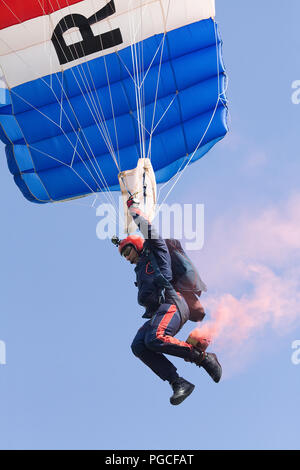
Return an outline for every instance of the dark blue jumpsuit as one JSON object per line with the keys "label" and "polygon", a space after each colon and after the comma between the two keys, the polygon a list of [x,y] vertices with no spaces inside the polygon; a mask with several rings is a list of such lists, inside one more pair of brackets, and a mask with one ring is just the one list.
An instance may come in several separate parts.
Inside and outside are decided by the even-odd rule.
{"label": "dark blue jumpsuit", "polygon": [[131,345],[133,353],[158,375],[162,380],[166,380],[171,383],[178,378],[177,369],[163,354],[166,354],[188,359],[191,353],[192,346],[174,337],[189,317],[188,306],[183,298],[173,290],[166,289],[164,303],[160,303],[161,288],[156,285],[154,269],[147,254],[150,249],[155,256],[159,270],[168,281],[172,280],[171,258],[166,244],[142,213],[137,207],[131,206],[130,213],[146,240],[136,268],[136,284],[138,288],[138,303],[147,308],[143,318],[149,319],[138,331]]}

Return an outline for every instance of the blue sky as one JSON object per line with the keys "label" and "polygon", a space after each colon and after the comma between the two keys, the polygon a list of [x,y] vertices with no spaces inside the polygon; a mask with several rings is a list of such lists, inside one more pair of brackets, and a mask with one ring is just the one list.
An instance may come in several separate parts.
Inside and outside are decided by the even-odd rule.
{"label": "blue sky", "polygon": [[[4,150],[1,145],[1,259],[0,340],[5,341],[7,350],[7,365],[0,365],[0,449],[299,449],[299,386],[300,366],[292,363],[292,342],[300,338],[298,300],[299,222],[298,208],[300,163],[298,146],[300,105],[291,104],[292,82],[300,79],[299,64],[300,37],[298,33],[299,1],[289,0],[289,6],[278,0],[243,2],[218,0],[217,17],[224,42],[224,58],[229,76],[230,134],[205,157],[186,171],[167,202],[205,203],[205,245],[199,254],[191,253],[210,289],[202,302],[213,316],[213,303],[227,301],[236,308],[235,326],[240,324],[239,313],[253,316],[253,325],[244,331],[241,343],[234,343],[230,324],[215,345],[224,369],[224,379],[216,386],[202,370],[175,357],[174,362],[182,375],[197,386],[194,392],[179,408],[169,405],[170,387],[159,379],[132,355],[129,345],[142,322],[142,310],[137,304],[133,268],[121,260],[109,241],[101,241],[96,238],[97,213],[85,203],[70,203],[40,206],[28,203],[15,187],[6,165]],[[261,292],[272,293],[273,288],[275,307],[262,307]],[[195,325],[188,323],[178,336],[184,340]],[[258,266],[255,278],[248,274],[248,266]]]}

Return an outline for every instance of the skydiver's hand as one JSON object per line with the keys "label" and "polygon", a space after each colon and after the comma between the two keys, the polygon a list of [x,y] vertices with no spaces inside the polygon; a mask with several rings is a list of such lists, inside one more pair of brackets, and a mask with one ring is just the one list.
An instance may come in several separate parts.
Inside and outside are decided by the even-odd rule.
{"label": "skydiver's hand", "polygon": [[139,202],[135,197],[135,195],[132,195],[128,198],[127,202],[127,206],[129,209],[132,205],[136,205],[136,207],[139,203]]}

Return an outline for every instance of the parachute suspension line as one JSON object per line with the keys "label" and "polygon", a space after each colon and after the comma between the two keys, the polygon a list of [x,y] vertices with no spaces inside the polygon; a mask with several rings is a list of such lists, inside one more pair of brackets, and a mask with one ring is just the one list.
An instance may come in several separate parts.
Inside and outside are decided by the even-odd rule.
{"label": "parachute suspension line", "polygon": [[[149,143],[147,156],[151,161],[152,138],[155,131],[159,124],[167,113],[170,107],[170,104],[167,108],[158,122],[154,128],[154,125],[156,111],[158,95],[159,86],[161,73],[162,61],[165,43],[166,37],[167,23],[167,19],[169,14],[170,4],[170,0],[168,3],[167,14],[165,18],[163,6],[160,0],[160,4],[164,20],[164,32],[162,40],[160,45],[161,49],[157,80],[153,111]],[[156,52],[153,59],[153,61],[156,56]],[[172,104],[174,100],[172,100],[171,103]],[[176,94],[174,98],[176,98]],[[151,66],[152,62],[150,65]]]}
{"label": "parachute suspension line", "polygon": [[[156,50],[155,54],[154,54],[149,66],[146,72],[142,81],[141,85],[143,85],[148,74],[159,51],[161,47],[161,43],[163,42],[164,38],[163,38],[160,43]],[[131,72],[128,68],[126,64],[123,60],[117,50],[116,53],[117,54],[120,61],[126,70],[128,74],[134,83],[135,86],[138,86],[137,85]]]}
{"label": "parachute suspension line", "polygon": [[160,79],[161,67],[162,63],[162,59],[164,48],[166,33],[164,33],[162,43],[161,50],[159,67],[157,79],[155,97],[153,111],[151,127],[148,151],[147,157],[151,159],[151,154],[152,138],[154,131],[154,123],[155,119],[157,102],[159,85]]}
{"label": "parachute suspension line", "polygon": [[[141,88],[145,81],[146,76],[148,73],[151,67],[160,48],[160,46],[158,46],[150,65],[146,73],[143,78],[143,79],[140,85],[138,85],[136,81],[135,76],[133,76],[131,72],[128,68],[126,64],[118,52],[116,52],[117,55],[119,60],[126,70],[134,85],[135,89]],[[138,124],[143,130],[146,133],[150,136],[150,133],[138,116],[135,116],[132,112],[132,117],[136,120]],[[138,103],[137,105],[137,109],[139,109]],[[134,60],[132,60],[132,61],[134,65]],[[134,70],[135,72],[135,67]]]}
{"label": "parachute suspension line", "polygon": [[[145,134],[147,133],[150,137],[150,133],[146,127],[145,122],[145,115],[146,111],[145,100],[145,88],[144,86],[146,77],[155,59],[161,45],[159,45],[153,57],[146,73],[144,69],[143,48],[143,40],[139,41],[136,45],[138,32],[140,30],[142,35],[143,19],[144,12],[140,3],[140,11],[141,17],[135,32],[133,28],[133,24],[130,24],[131,38],[131,42],[134,44],[131,46],[132,54],[132,60],[134,73],[134,77],[133,81],[135,86],[137,113],[137,119],[139,132],[140,150],[140,154],[142,158],[146,158],[146,139]],[[145,12],[148,5],[147,4],[144,9]]]}
{"label": "parachute suspension line", "polygon": [[151,136],[155,131],[157,127],[158,127],[160,123],[163,119],[165,115],[166,115],[168,111],[171,107],[178,95],[177,96],[177,92],[171,100],[169,104],[163,114],[159,120],[151,133]]}
{"label": "parachute suspension line", "polygon": [[141,106],[140,110],[141,116],[141,121],[144,125],[141,127],[142,139],[142,152],[143,150],[142,157],[144,158],[146,157],[145,150],[145,95],[144,91],[145,89],[143,85],[144,65],[144,59],[143,34],[143,17],[142,8],[140,3],[140,29],[141,39],[138,43],[138,63],[139,89],[141,99],[140,100]]}
{"label": "parachute suspension line", "polygon": [[[43,113],[37,108],[21,96],[17,94],[14,90],[10,90],[11,93],[15,95],[21,100],[31,107],[46,118],[61,130],[71,147],[73,148],[74,152],[72,160],[74,160],[74,156],[75,152],[78,155],[85,167],[100,190],[100,186],[92,173],[90,169],[86,164],[85,160],[82,159],[76,148],[71,141],[68,136],[65,132],[58,124]],[[62,161],[42,151],[26,141],[26,139],[24,138],[28,147],[46,156],[51,159],[60,163],[70,168],[78,175],[78,174],[70,164],[69,165]],[[80,178],[86,185],[92,193],[94,192],[85,180],[81,176]],[[78,134],[76,138],[79,138]],[[74,131],[75,133],[75,128]]]}
{"label": "parachute suspension line", "polygon": [[[80,129],[83,135],[84,140],[86,143],[92,155],[97,166],[98,170],[95,168],[94,163],[80,139],[80,142],[82,145],[87,156],[87,158],[90,162],[98,177],[100,182],[106,190],[104,193],[108,192],[108,196],[105,197],[110,198],[111,202],[113,202],[113,198],[111,197],[109,188],[107,182],[96,157],[95,156],[91,147],[88,139],[83,129],[82,128]],[[68,98],[67,99],[67,100],[72,111],[79,125],[80,125],[73,107]],[[75,156],[75,152],[74,151],[73,160],[74,161]],[[78,140],[79,138],[79,133],[77,136]],[[71,168],[75,171],[73,167]],[[84,160],[82,160],[83,162],[84,164]],[[101,188],[98,189],[101,190]],[[62,88],[63,90],[63,85]]]}
{"label": "parachute suspension line", "polygon": [[[98,174],[98,176],[102,184],[105,189],[104,194],[107,200],[113,205],[115,213],[116,214],[118,209],[117,208],[115,202],[103,173],[95,156],[87,138],[86,137],[84,131],[82,130],[85,140],[93,156],[97,166],[101,175],[101,179]],[[109,135],[108,130],[106,131],[105,126],[100,132],[109,150]],[[72,69],[72,73],[85,100],[90,110],[92,115],[93,114],[87,101],[74,73]],[[66,94],[67,99],[75,117],[78,122],[76,114]],[[101,118],[98,112],[98,116],[100,127],[101,125]],[[97,107],[94,100],[94,108],[98,111]],[[96,90],[94,84],[95,93],[98,98]],[[103,114],[100,102],[99,103],[102,114]],[[89,67],[88,67],[91,78],[92,78]],[[90,88],[90,94],[92,97],[92,92]],[[84,71],[81,64],[81,68],[84,74]],[[113,150],[110,150],[110,153],[113,154]],[[97,125],[97,122],[95,118],[94,119]],[[104,118],[103,121],[106,125]],[[98,130],[99,130],[98,124],[97,126]],[[75,59],[73,55],[71,56]],[[88,154],[86,155],[90,158]],[[79,67],[76,68],[79,69]],[[81,76],[82,79],[82,75]],[[84,80],[83,81],[84,84]]]}
{"label": "parachute suspension line", "polygon": [[[220,102],[222,103],[224,107],[227,107],[226,100],[224,103],[224,99],[220,97],[226,94],[226,90],[220,94],[220,65],[218,51],[218,37],[216,24],[214,20],[214,27],[216,47],[217,72],[218,84],[218,95],[216,103],[213,112],[206,128],[202,136],[195,149],[192,153],[187,161],[187,156],[180,166],[175,175],[166,183],[159,189],[158,199],[162,189],[173,180],[175,179],[175,182],[174,182],[161,203],[159,205],[156,214],[158,214],[160,209],[162,205],[170,194],[184,173],[186,169],[200,147],[212,123],[214,118]],[[186,163],[184,163],[186,159]]]}
{"label": "parachute suspension line", "polygon": [[[150,139],[152,139],[152,131],[151,133],[147,130],[144,124],[145,120],[145,115],[146,114],[142,115],[142,108],[144,108],[144,112],[145,114],[144,97],[144,90],[143,88],[142,99],[140,91],[144,83],[147,74],[151,67],[151,66],[154,61],[159,49],[159,46],[156,52],[148,69],[146,75],[144,75],[142,82],[138,83],[138,91],[139,89],[137,104],[138,114],[138,118],[137,120],[140,126],[140,136],[143,136],[140,140],[142,143],[142,149],[141,154],[145,159],[145,131],[150,135]],[[141,70],[144,70],[143,63],[143,48],[142,46],[138,46],[139,58],[137,61],[136,44],[134,49],[135,53],[136,63],[135,71],[139,82],[139,78],[141,75]],[[104,55],[104,59],[106,70],[107,78],[109,89],[111,102],[113,117],[114,117],[114,111],[110,85],[105,56]],[[138,32],[138,29],[142,29],[142,25],[143,17],[141,12],[141,16],[140,24],[133,38],[133,42],[136,43],[136,36]],[[162,42],[162,50],[160,62],[159,67],[159,75],[160,73],[164,41],[165,37],[165,33]],[[169,0],[166,18],[164,17],[165,27],[170,8],[170,0]],[[161,120],[165,115],[175,98],[174,98],[163,115],[159,122],[161,122]],[[115,128],[116,140],[117,142],[117,135],[115,121],[115,117],[114,119],[114,124]],[[142,47],[142,59],[140,59],[140,50]],[[157,95],[156,93],[155,104],[156,108]],[[98,100],[99,101],[98,93],[96,93]],[[154,132],[156,128],[159,123],[158,123],[153,131]],[[89,66],[87,62],[87,66],[89,70]],[[141,40],[141,45],[144,43]],[[142,8],[139,9],[142,12]],[[92,81],[92,75],[90,73]],[[159,82],[159,76],[158,78],[158,84]]]}
{"label": "parachute suspension line", "polygon": [[159,51],[163,46],[164,40],[165,42],[166,33],[164,33],[161,41],[157,48],[149,65],[146,72],[145,71],[144,76],[141,85],[144,85],[144,83],[150,70]]}
{"label": "parachute suspension line", "polygon": [[[176,97],[173,98],[157,124],[154,127],[159,85],[166,32],[165,32],[161,41],[154,54],[154,55],[146,72],[144,71],[143,54],[143,41],[137,41],[138,31],[142,29],[143,16],[142,9],[142,5],[140,2],[140,7],[141,17],[138,25],[135,31],[132,22],[128,25],[131,33],[131,40],[132,44],[131,48],[134,77],[131,76],[135,86],[136,103],[137,111],[137,118],[139,134],[140,150],[140,154],[142,158],[151,158],[151,154],[152,136],[159,124],[170,108]],[[153,112],[151,127],[151,132],[146,128],[145,121],[145,114],[146,110],[145,101],[145,90],[144,86],[146,78],[150,70],[159,51],[161,49],[159,63],[155,97],[154,101]],[[145,132],[149,135],[149,141],[147,155],[145,145],[146,141]],[[168,3],[167,15],[164,19],[165,29],[166,31],[166,23],[170,8],[170,0]],[[146,11],[147,5],[144,10]],[[163,12],[163,7],[161,6]]]}
{"label": "parachute suspension line", "polygon": [[[76,132],[70,119],[68,115],[63,108],[63,97],[64,95],[69,104],[72,111],[80,128],[80,124],[77,117],[72,105],[71,104],[68,96],[65,91],[63,82],[64,76],[62,73],[62,80],[60,80],[58,74],[55,74],[61,87],[61,96],[58,98],[53,89],[52,80],[50,86],[43,78],[39,77],[46,85],[52,92],[60,106],[60,121],[59,125],[54,121],[52,120],[29,102],[26,103],[45,117],[45,118],[54,123],[54,125],[58,126],[66,138],[70,145],[74,150],[74,151],[71,163],[69,165],[50,155],[45,152],[41,152],[39,149],[34,149],[46,155],[54,160],[71,168],[77,175],[87,186],[90,192],[94,192],[88,184],[75,170],[72,165],[73,165],[74,160],[76,153],[81,160],[95,182],[97,187],[100,189],[99,185],[95,179],[86,163],[82,158],[77,149],[79,140],[82,144],[79,133]],[[87,92],[87,96],[91,95],[91,106],[89,105],[76,76],[75,77],[74,73],[72,69],[72,73],[77,84],[79,88],[96,123],[97,122],[91,108],[92,107],[97,111],[95,104],[95,100],[92,101],[93,98],[91,88],[88,81],[87,77],[81,65],[80,66],[82,70],[81,75],[78,65],[77,69]],[[76,135],[77,138],[75,146],[73,144],[70,140],[68,136],[62,127],[62,118],[64,114],[71,127]],[[140,53],[139,56],[139,65],[137,62],[137,77],[141,76],[141,64]],[[84,132],[81,128],[82,135],[83,134],[85,139],[96,162],[97,166],[99,166],[88,141],[85,136]],[[89,160],[91,159],[84,145],[82,146]],[[142,122],[143,130],[148,132]],[[26,26],[18,19],[19,23],[21,23],[24,28]],[[39,0],[38,0],[44,12],[45,14],[45,11]],[[109,91],[110,90],[109,77],[108,79]],[[140,94],[140,103],[143,101]],[[97,174],[97,171],[93,164],[92,165]],[[24,101],[23,97],[20,96],[19,98]],[[106,136],[102,134],[104,141]],[[139,91],[141,88],[141,84],[139,84]],[[100,182],[102,178],[98,175]],[[89,67],[88,65],[89,72],[92,79]],[[109,139],[109,134],[107,130],[107,135]],[[96,94],[99,101],[99,98],[97,92]],[[103,120],[104,124],[106,125],[104,118]],[[103,186],[105,186],[105,183],[102,182]],[[74,60],[77,59],[73,55]],[[99,168],[100,172],[102,173],[100,167]],[[105,181],[104,175],[102,175],[104,180]],[[101,117],[99,120],[101,124]],[[31,148],[35,148],[33,145]],[[109,189],[107,185],[108,193]],[[83,78],[82,74],[85,76]],[[87,84],[89,88],[88,91]],[[106,131],[104,129],[103,133]],[[109,147],[109,144],[106,145]],[[95,90],[95,84],[94,87]]]}
{"label": "parachute suspension line", "polygon": [[[54,121],[48,116],[42,112],[31,103],[18,94],[15,90],[10,89],[10,93],[15,95],[22,101],[32,108],[60,129],[67,140],[71,147],[75,150],[75,148],[72,142],[67,135],[61,125]],[[29,64],[24,61],[19,55],[17,51],[15,51],[2,39],[1,39],[12,52],[19,57],[19,58],[32,72],[36,73]],[[86,164],[86,161],[82,159],[81,155],[77,152],[78,157],[79,157],[89,173],[94,180],[100,191],[101,189],[98,183],[91,172],[89,168]],[[44,79],[40,78],[43,83],[51,90],[56,100],[60,105],[60,101],[56,95],[53,90],[49,85]],[[75,134],[76,132],[72,123],[67,115],[64,110],[63,111],[66,118]],[[50,158],[68,166],[75,172],[73,168],[56,158],[50,155],[47,155]],[[86,185],[90,191],[96,193],[90,187],[86,181],[81,178]],[[90,158],[86,150],[83,145],[83,147],[89,160]],[[39,152],[46,155],[47,154],[38,149],[35,149]],[[27,142],[28,148],[33,146]],[[26,29],[27,29],[24,25],[24,23],[19,23]],[[14,16],[18,19],[16,15]],[[74,114],[76,118],[78,117]]]}
{"label": "parachute suspension line", "polygon": [[174,176],[176,179],[175,181],[167,193],[162,202],[162,203],[159,204],[157,212],[158,213],[162,205],[170,194],[184,173],[188,166],[190,162],[191,161],[201,145],[203,140],[207,133],[211,125],[218,107],[220,99],[218,98],[214,109],[211,117],[204,133],[203,134],[201,139],[197,145],[195,149],[182,169],[183,164],[181,164],[181,165],[177,172]]}
{"label": "parachute suspension line", "polygon": [[[110,201],[115,205],[112,197],[107,183],[100,167],[98,161],[93,152],[88,140],[85,135],[85,134],[82,128],[81,131],[92,155],[100,173],[99,174],[92,161],[83,144],[83,147],[88,158],[95,171],[98,176],[101,183],[110,197]],[[89,104],[73,70],[72,71],[73,76],[92,115],[103,139],[109,149],[111,148],[110,153],[113,153],[112,145],[110,145],[109,136],[110,138],[108,131],[106,132],[105,128],[99,129],[99,126],[97,120],[94,115]],[[61,86],[62,90],[79,125],[81,127],[76,114],[71,104],[68,96],[64,89],[63,83],[61,83],[57,74],[57,78]],[[80,72],[79,67],[77,69],[87,92],[87,95],[92,97],[93,99],[91,87],[89,86],[89,91]],[[94,98],[91,104],[98,115],[99,123],[101,126],[101,121],[106,122],[100,117]],[[83,73],[87,83],[89,85],[89,84],[82,66],[81,64],[82,73]],[[42,5],[40,5],[44,12],[46,15],[46,13]],[[101,190],[101,189],[98,184],[98,189]],[[73,59],[77,58],[72,55]],[[96,96],[98,96],[95,89]],[[75,172],[74,168],[71,169]],[[53,10],[53,6],[51,5],[51,6]],[[84,160],[83,162],[86,166]],[[52,89],[53,95],[54,93]],[[61,105],[62,108],[62,102]]]}
{"label": "parachute suspension line", "polygon": [[[140,53],[140,49],[139,51],[139,61],[137,63],[135,70],[137,70],[137,76],[138,78],[141,74],[141,70],[142,68],[140,64],[141,64]],[[143,122],[141,123],[142,127],[142,130],[147,131],[147,130],[143,124]],[[140,98],[141,96],[139,93],[139,102],[142,103],[143,99],[144,98]],[[142,121],[142,115],[140,112],[139,117],[140,121]],[[141,87],[140,83],[139,86],[139,92],[141,88]],[[137,54],[136,55],[137,57]]]}
{"label": "parachute suspension line", "polygon": [[[86,93],[89,97],[92,103],[91,104],[93,107],[96,115],[98,115],[98,120],[92,111],[90,106],[80,85],[72,69],[72,74],[77,84],[86,103],[100,133],[110,153],[113,153],[113,150],[108,131],[101,123],[105,120],[102,120],[100,116],[92,94],[92,91],[81,63],[76,68],[78,71],[81,79],[86,89]],[[73,60],[79,59],[78,54],[75,58],[71,50]],[[74,22],[73,14],[71,14],[73,21]],[[82,74],[79,72],[81,67]],[[57,0],[58,6],[60,6],[58,0]],[[52,7],[51,0],[49,1]],[[94,159],[96,157],[93,155]],[[63,54],[65,54],[63,50]],[[41,6],[43,9],[42,5]],[[84,74],[84,79],[83,77]],[[99,127],[100,124],[100,129]],[[45,14],[45,10],[44,11]]]}
{"label": "parachute suspension line", "polygon": [[[100,172],[100,175],[92,162],[91,158],[87,152],[84,145],[82,146],[86,154],[87,158],[91,163],[92,166],[104,188],[106,188],[110,193],[107,183],[103,174],[96,158],[84,133],[83,129],[80,129],[83,135],[85,140],[88,145],[92,155]],[[109,147],[109,143],[106,138],[104,133],[99,129],[97,121],[94,116],[81,88],[80,84],[79,84],[77,79],[72,69],[72,73],[77,84],[86,102],[89,109],[104,140],[107,144],[108,149]],[[75,118],[79,125],[81,127],[76,114],[65,91],[62,83],[59,79],[58,74],[56,74],[58,80],[62,88],[62,92],[65,96],[68,102],[73,113]],[[56,99],[60,104],[61,108],[61,115],[62,113],[62,99],[59,101],[52,88],[42,79],[40,79],[44,81],[51,90],[54,95]],[[81,160],[93,178],[93,176],[90,171],[85,162],[77,152],[78,155]],[[83,180],[88,187],[91,192],[94,192],[82,177],[79,179]],[[65,115],[70,124],[74,132],[75,130],[67,115]],[[46,15],[46,13],[44,9],[42,4],[41,6],[40,0],[38,0],[41,7]],[[115,205],[112,197],[110,197],[112,203]],[[63,133],[66,135],[63,129],[60,127]],[[71,169],[75,172],[74,168],[72,166]],[[97,183],[97,185],[99,190],[101,189]],[[76,59],[73,55],[74,60]],[[83,83],[85,81],[82,79]],[[75,173],[79,176],[77,172]],[[86,88],[88,93],[87,86]],[[77,138],[79,137],[77,134]],[[90,92],[91,94],[91,89]],[[82,74],[81,77],[82,78]]]}
{"label": "parachute suspension line", "polygon": [[[95,115],[93,113],[78,82],[72,69],[72,73],[88,106],[91,113],[103,139],[119,171],[120,169],[118,163],[116,159],[114,150],[113,146],[107,126],[97,91],[90,70],[89,65],[87,61],[85,61],[92,82],[94,86],[94,93],[98,100],[99,110],[94,97],[91,88],[90,83],[87,77],[82,64],[79,64],[76,68],[79,72],[81,80],[85,86],[86,91],[91,101],[92,106],[94,109]],[[77,29],[75,23],[73,15],[70,9],[70,6],[68,0],[67,1],[68,8],[75,28]],[[86,59],[86,55],[84,51],[82,44],[81,46],[82,52],[85,59]],[[79,59],[79,56],[75,57],[71,51],[73,60]],[[110,84],[108,79],[108,86],[110,91]],[[57,4],[61,7],[58,0],[56,0]],[[79,67],[83,73],[80,75]],[[53,10],[53,7],[50,0],[49,2]],[[103,117],[100,116],[100,109]],[[64,20],[63,16],[61,20]],[[113,113],[113,119],[114,117],[114,111]],[[96,115],[98,119],[96,119],[95,114]]]}
{"label": "parachute suspension line", "polygon": [[[116,125],[114,110],[112,97],[110,84],[108,70],[106,62],[106,58],[107,57],[103,56],[106,73],[106,75],[108,86],[110,97],[110,101],[111,105],[114,124],[115,134],[117,146],[118,159],[119,161],[118,163],[114,157],[114,153],[112,150],[111,154],[120,173],[120,160],[118,144],[118,139]],[[86,63],[92,81],[94,86],[95,94],[97,98],[99,106],[102,112],[104,125],[106,126],[106,123],[101,105],[99,98],[92,75],[90,71],[89,65],[90,64]],[[109,132],[107,127],[106,127],[107,131],[107,134],[108,138],[110,137]],[[108,192],[110,192],[109,188],[107,186]],[[85,57],[84,50],[83,52],[83,53]],[[98,120],[101,121],[101,119]]]}
{"label": "parachute suspension line", "polygon": [[[165,33],[159,45],[156,50],[149,66],[146,72],[140,85],[140,87],[144,86],[145,81],[148,74],[161,47],[164,47],[164,45]],[[134,117],[138,123],[142,128],[144,132],[148,134],[152,141],[152,133],[156,130],[157,125],[161,122],[162,118],[165,116],[166,112],[165,112],[159,122],[155,127],[153,131],[153,132],[148,130],[145,125],[141,122],[139,118],[134,116]],[[134,83],[135,87],[139,88],[135,81],[127,67],[120,57],[120,59]],[[163,51],[162,50],[159,66],[159,68],[161,68],[161,64]],[[151,149],[148,148],[147,157],[148,159],[149,157],[149,152],[151,155]],[[157,93],[156,95],[154,104],[154,108],[156,105],[157,97]],[[154,121],[154,115],[152,121],[153,123]],[[170,108],[168,106],[168,108],[166,111]],[[151,142],[150,140],[150,144],[151,146]],[[151,160],[151,156],[150,154],[150,158]],[[159,73],[160,75],[160,70]]]}
{"label": "parachute suspension line", "polygon": [[[143,116],[141,110],[143,101],[144,101],[143,95],[141,93],[141,89],[140,78],[142,74],[141,72],[143,68],[141,65],[143,62],[143,60],[141,60],[140,48],[139,46],[138,51],[136,47],[135,49],[136,65],[135,69],[137,78],[138,78],[139,82],[138,87],[139,92],[138,97],[138,101],[139,105],[138,110],[140,111],[139,116],[139,120],[141,124],[141,131],[142,139],[140,139],[146,140],[143,138],[145,130],[147,131],[144,126],[143,123]],[[86,74],[85,77],[86,79]]]}
{"label": "parachute suspension line", "polygon": [[[117,152],[117,159],[115,154],[112,142],[111,141],[111,146],[112,150],[111,155],[114,161],[119,172],[121,171],[118,137],[116,125],[115,114],[112,96],[109,76],[107,64],[106,60],[106,56],[104,54],[103,58],[105,69],[108,87],[110,97],[110,101],[111,107],[114,126],[114,131],[116,140]],[[96,97],[97,97],[98,104],[101,111],[103,117],[103,121],[107,131],[107,135],[110,140],[110,136],[103,111],[98,93],[97,93],[93,77],[90,70],[89,63],[87,60],[86,64],[89,71],[89,74],[93,83]],[[100,35],[100,43],[103,50],[102,37]],[[95,5],[95,11],[98,9]],[[94,5],[94,0],[92,0],[92,1]]]}
{"label": "parachute suspension line", "polygon": [[[143,120],[144,124],[143,129],[143,142],[144,158],[146,158],[146,137],[145,133],[146,123],[146,105],[144,79],[145,72],[144,67],[144,43],[142,39],[141,45],[142,43],[141,50],[141,62],[142,66],[141,85],[142,92],[143,108]],[[141,26],[141,33],[143,29],[143,26]],[[142,17],[141,20],[142,22]]]}
{"label": "parachute suspension line", "polygon": [[[107,79],[111,106],[114,125],[115,138],[116,138],[117,153],[118,161],[113,157],[119,172],[121,171],[121,165],[120,158],[119,145],[117,129],[116,124],[115,113],[114,109],[112,96],[110,83],[107,65],[106,61],[106,57],[104,55],[104,61]],[[98,100],[100,104],[100,100],[98,94],[97,95],[98,99]],[[87,63],[88,67],[89,69],[89,65]]]}
{"label": "parachute suspension line", "polygon": [[[89,109],[99,131],[109,150],[110,146],[109,139],[109,134],[105,132],[105,129],[98,128],[100,123],[101,126],[101,119],[98,113],[99,125],[97,120],[94,115],[82,89],[72,69],[72,73],[75,80]],[[100,167],[98,162],[84,133],[83,129],[81,129],[85,139],[86,143],[87,143],[92,155],[100,173],[103,175],[101,179],[89,156],[86,151],[87,156],[91,163],[94,169],[98,175],[99,179],[102,183],[102,185],[108,189],[108,186]],[[84,80],[80,72],[79,67],[76,67],[79,73],[83,83],[85,86],[87,93],[87,95],[93,98],[91,88],[88,90]],[[68,102],[79,125],[81,127],[75,112],[74,111],[72,106],[66,93],[64,93]],[[84,71],[81,64],[82,73],[83,73],[87,83],[89,84]],[[97,108],[93,99],[92,105],[97,113]],[[58,77],[57,77],[60,84],[63,90],[63,86]],[[73,59],[77,58],[72,55]],[[42,10],[46,13],[44,9]],[[112,152],[112,150],[109,151]]]}
{"label": "parachute suspension line", "polygon": [[[137,28],[135,32],[134,29],[133,20],[129,21],[131,44],[131,52],[133,68],[135,89],[136,105],[137,110],[138,130],[139,134],[140,154],[141,158],[145,158],[144,144],[143,139],[143,129],[144,125],[142,111],[142,101],[140,81],[141,68],[140,65],[141,65],[139,60],[140,58],[137,51],[140,47],[136,42],[138,31],[140,29],[141,21]],[[131,19],[130,15],[127,16]],[[131,6],[132,2],[131,0],[130,4]]]}

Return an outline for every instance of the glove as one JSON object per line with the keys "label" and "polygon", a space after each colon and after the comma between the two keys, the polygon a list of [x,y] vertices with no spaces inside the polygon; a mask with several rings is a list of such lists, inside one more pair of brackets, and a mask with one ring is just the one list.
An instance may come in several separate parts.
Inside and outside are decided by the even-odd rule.
{"label": "glove", "polygon": [[127,203],[127,207],[130,208],[133,204],[138,205],[139,203],[139,202],[136,198],[135,200],[135,195],[132,195],[128,198]]}

